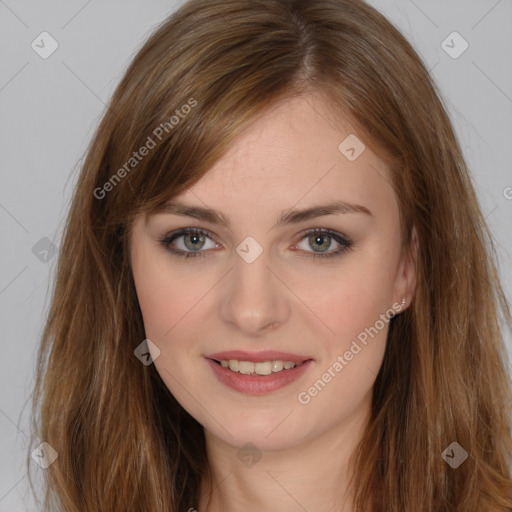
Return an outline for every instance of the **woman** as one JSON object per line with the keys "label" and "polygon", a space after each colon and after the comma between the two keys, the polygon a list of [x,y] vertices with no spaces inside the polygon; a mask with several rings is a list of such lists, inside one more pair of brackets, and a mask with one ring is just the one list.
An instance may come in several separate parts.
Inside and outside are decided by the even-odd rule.
{"label": "woman", "polygon": [[493,246],[452,127],[423,62],[399,32],[372,7],[356,0],[256,0],[190,0],[165,22],[138,53],[117,89],[92,142],[76,188],[61,248],[56,286],[41,345],[34,403],[41,415],[34,423],[34,446],[44,441],[59,455],[47,469],[46,510],[112,510],[228,512],[237,510],[430,511],[512,511],[510,406],[512,395],[498,317],[500,310],[510,327],[512,320],[497,276]]}

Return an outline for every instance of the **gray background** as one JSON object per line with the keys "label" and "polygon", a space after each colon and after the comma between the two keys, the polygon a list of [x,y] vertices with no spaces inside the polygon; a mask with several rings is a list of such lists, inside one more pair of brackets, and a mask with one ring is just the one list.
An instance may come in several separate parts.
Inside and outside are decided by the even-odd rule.
{"label": "gray background", "polygon": [[[24,459],[27,448],[29,406],[27,402],[33,386],[35,353],[48,303],[56,262],[51,250],[46,255],[32,248],[49,248],[48,238],[58,247],[73,185],[86,148],[108,100],[127,65],[152,29],[183,2],[156,0],[49,0],[41,3],[31,0],[0,0],[0,153],[1,157],[0,222],[3,243],[0,258],[0,298],[2,329],[0,371],[0,512],[33,511],[35,507],[29,497]],[[503,280],[508,298],[512,297],[510,220],[512,216],[512,57],[512,0],[372,0],[373,4],[400,28],[423,57],[437,82],[462,144],[484,212],[495,237]],[[44,31],[50,33],[60,46],[49,58],[43,60],[30,45]],[[468,50],[455,60],[445,52],[441,44],[455,30],[470,44]],[[452,52],[461,49],[460,41],[447,39]],[[33,475],[44,472],[34,463]],[[507,332],[508,352],[512,352],[510,336]]]}

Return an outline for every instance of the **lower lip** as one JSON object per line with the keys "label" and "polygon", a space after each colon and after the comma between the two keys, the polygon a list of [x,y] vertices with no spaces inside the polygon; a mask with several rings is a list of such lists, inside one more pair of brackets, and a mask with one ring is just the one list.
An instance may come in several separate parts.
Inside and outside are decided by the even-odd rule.
{"label": "lower lip", "polygon": [[308,360],[301,365],[288,370],[278,372],[263,376],[259,375],[247,375],[236,372],[222,366],[216,363],[211,359],[207,359],[214,373],[220,382],[233,389],[240,392],[252,395],[263,395],[282,388],[295,381],[301,377],[309,368],[314,363],[313,360]]}

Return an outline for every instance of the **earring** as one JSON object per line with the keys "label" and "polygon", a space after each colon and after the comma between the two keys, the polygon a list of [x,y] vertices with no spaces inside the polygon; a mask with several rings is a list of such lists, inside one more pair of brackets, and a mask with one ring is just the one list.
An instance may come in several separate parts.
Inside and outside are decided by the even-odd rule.
{"label": "earring", "polygon": [[404,296],[401,302],[403,308],[403,306],[404,306],[406,302],[406,298]]}

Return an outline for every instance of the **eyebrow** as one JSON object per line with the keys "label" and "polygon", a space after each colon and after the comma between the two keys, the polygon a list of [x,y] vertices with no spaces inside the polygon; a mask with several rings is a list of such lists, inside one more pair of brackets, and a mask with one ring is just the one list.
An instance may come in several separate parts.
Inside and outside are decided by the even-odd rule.
{"label": "eyebrow", "polygon": [[[342,214],[359,213],[371,216],[374,214],[364,206],[342,201],[335,201],[324,205],[317,205],[305,209],[293,210],[286,210],[282,212],[272,229],[283,226],[295,224],[319,217],[335,214]],[[170,214],[191,217],[214,224],[220,224],[225,226],[230,230],[231,224],[228,218],[221,212],[213,209],[187,205],[174,201],[170,201],[158,207],[154,214]]]}

